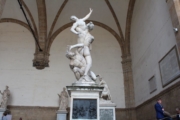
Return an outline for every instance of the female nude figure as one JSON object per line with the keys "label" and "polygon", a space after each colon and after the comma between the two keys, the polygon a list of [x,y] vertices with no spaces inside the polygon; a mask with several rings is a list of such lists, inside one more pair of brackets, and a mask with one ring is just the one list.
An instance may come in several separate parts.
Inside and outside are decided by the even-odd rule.
{"label": "female nude figure", "polygon": [[92,9],[91,8],[89,14],[88,14],[83,18],[79,19],[75,16],[71,16],[71,20],[75,21],[75,22],[71,28],[71,31],[76,34],[78,35],[78,44],[73,45],[69,46],[69,51],[74,48],[78,48],[78,52],[85,57],[86,63],[87,63],[86,66],[84,76],[87,76],[90,69],[92,65],[92,60],[90,52],[90,48],[93,41],[94,41],[94,37],[88,32],[93,29],[94,25],[92,22],[91,22],[87,24],[86,25],[85,20],[87,20],[90,16],[92,12]]}

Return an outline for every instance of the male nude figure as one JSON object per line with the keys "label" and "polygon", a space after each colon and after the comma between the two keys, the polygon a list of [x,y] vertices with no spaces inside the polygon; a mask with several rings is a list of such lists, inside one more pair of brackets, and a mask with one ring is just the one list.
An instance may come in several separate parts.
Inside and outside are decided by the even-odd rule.
{"label": "male nude figure", "polygon": [[[74,73],[77,80],[79,80],[84,74],[86,68],[86,64],[87,65],[85,60],[83,56],[76,51],[75,53],[70,51],[67,51],[66,56],[69,60],[70,58],[70,65],[69,65],[71,69]],[[91,78],[95,81],[96,79],[96,75],[91,71],[89,71],[89,74]]]}

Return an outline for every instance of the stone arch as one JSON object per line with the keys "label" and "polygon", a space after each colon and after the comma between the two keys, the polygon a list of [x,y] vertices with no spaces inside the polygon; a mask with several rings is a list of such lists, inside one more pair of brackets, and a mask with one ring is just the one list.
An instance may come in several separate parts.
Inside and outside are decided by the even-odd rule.
{"label": "stone arch", "polygon": [[11,18],[2,18],[0,21],[0,23],[9,22],[18,24],[26,28],[31,32],[29,27],[28,24],[25,23],[19,20]]}
{"label": "stone arch", "polygon": [[[27,24],[24,22],[16,19],[10,18],[2,18],[1,20],[0,18],[0,23],[10,22],[13,23],[20,25],[24,27],[29,30],[30,33],[32,34],[32,33],[28,25],[29,24]],[[37,46],[35,42],[34,41],[35,47],[36,49],[37,47]]]}
{"label": "stone arch", "polygon": [[130,0],[129,3],[129,5],[127,15],[126,23],[125,36],[125,46],[126,47],[125,50],[126,48],[125,52],[126,50],[126,55],[130,55],[130,38],[131,24],[133,12],[134,6],[136,1],[134,0]]}
{"label": "stone arch", "polygon": [[[122,56],[124,53],[124,48],[123,44],[124,44],[122,39],[113,29],[106,25],[100,22],[92,20],[88,20],[87,22],[91,21],[96,25],[105,29],[108,31],[115,37],[119,44],[122,52]],[[71,23],[68,23],[64,25],[54,32],[53,34],[49,39],[47,49],[48,54],[50,51],[51,46],[53,42],[57,35],[67,28],[72,26],[73,22],[69,22]]]}

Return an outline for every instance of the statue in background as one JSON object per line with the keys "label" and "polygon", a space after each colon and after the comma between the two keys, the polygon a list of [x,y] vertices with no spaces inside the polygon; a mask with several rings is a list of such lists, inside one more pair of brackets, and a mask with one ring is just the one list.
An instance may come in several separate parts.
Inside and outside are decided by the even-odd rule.
{"label": "statue in background", "polygon": [[2,95],[2,98],[0,102],[0,108],[2,108],[6,109],[7,107],[8,100],[10,95],[10,90],[8,88],[10,87],[6,86],[6,88],[3,92],[3,94],[0,90],[0,94]]}
{"label": "statue in background", "polygon": [[63,88],[63,92],[62,90],[61,94],[58,94],[59,98],[59,110],[63,110],[66,111],[66,109],[68,106],[68,95],[66,91],[66,88]]}
{"label": "statue in background", "polygon": [[104,88],[101,95],[101,98],[105,100],[111,100],[110,90],[109,89],[107,84],[100,75],[96,75],[98,76],[100,81],[99,85],[102,86],[104,86]]}
{"label": "statue in background", "polygon": [[[92,60],[90,51],[91,49],[91,45],[94,40],[94,38],[89,32],[94,28],[94,24],[91,22],[87,24],[86,25],[85,20],[87,20],[90,16],[92,12],[92,9],[90,9],[89,15],[88,13],[84,18],[82,18],[80,19],[75,16],[71,16],[71,20],[74,21],[72,28],[71,26],[71,31],[77,35],[78,35],[78,37],[77,44],[68,46],[68,50],[66,51],[71,51],[71,49],[76,48],[76,55],[79,54],[83,57],[84,57],[84,59],[86,63],[86,64],[83,71],[81,75],[85,81],[90,81],[90,79],[89,78],[93,76],[93,80],[96,80],[96,75],[91,72],[90,69],[92,65]],[[89,75],[92,74],[94,75]]]}

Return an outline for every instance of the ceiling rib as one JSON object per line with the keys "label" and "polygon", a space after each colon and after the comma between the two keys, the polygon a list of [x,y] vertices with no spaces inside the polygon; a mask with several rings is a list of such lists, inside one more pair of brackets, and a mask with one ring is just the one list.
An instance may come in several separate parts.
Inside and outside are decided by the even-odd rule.
{"label": "ceiling rib", "polygon": [[21,0],[21,2],[28,14],[33,25],[34,30],[37,38],[38,38],[38,33],[36,25],[33,17],[29,9],[26,4],[23,0]]}
{"label": "ceiling rib", "polygon": [[26,28],[31,32],[30,28],[29,28],[28,24],[27,24],[24,22],[16,19],[10,18],[2,18],[1,20],[0,18],[0,23],[9,22],[18,24]]}
{"label": "ceiling rib", "polygon": [[47,22],[46,7],[45,0],[36,0],[38,9],[38,13],[39,25],[39,41],[40,45],[43,50],[45,49],[45,43],[47,40]]}
{"label": "ceiling rib", "polygon": [[49,38],[51,36],[56,23],[61,13],[68,1],[69,0],[64,0],[63,4],[62,4],[57,13],[54,20],[49,32],[48,37]]}
{"label": "ceiling rib", "polygon": [[124,38],[120,25],[117,17],[115,13],[113,8],[110,3],[109,0],[105,0],[105,1],[111,12],[115,21],[118,28],[119,33],[122,40],[122,42],[124,42]]}
{"label": "ceiling rib", "polygon": [[130,55],[130,36],[131,24],[133,12],[134,7],[136,0],[130,0],[129,3],[129,5],[127,15],[126,23],[125,36],[125,43],[127,55]]}

